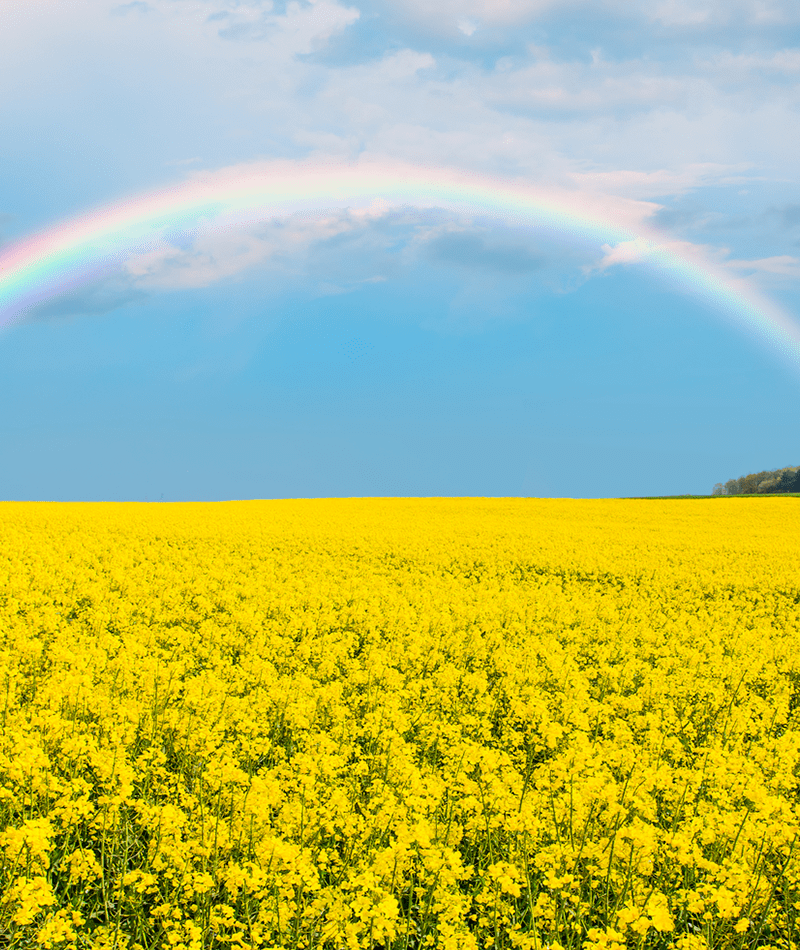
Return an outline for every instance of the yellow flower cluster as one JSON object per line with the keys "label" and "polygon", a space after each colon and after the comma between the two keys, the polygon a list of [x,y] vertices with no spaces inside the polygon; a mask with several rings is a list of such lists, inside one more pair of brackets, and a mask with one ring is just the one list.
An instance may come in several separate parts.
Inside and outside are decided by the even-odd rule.
{"label": "yellow flower cluster", "polygon": [[155,505],[0,504],[0,946],[12,948],[174,949],[257,948],[593,950],[800,947],[800,788],[800,506],[793,498],[723,498],[704,501],[551,501],[527,499],[392,499]]}

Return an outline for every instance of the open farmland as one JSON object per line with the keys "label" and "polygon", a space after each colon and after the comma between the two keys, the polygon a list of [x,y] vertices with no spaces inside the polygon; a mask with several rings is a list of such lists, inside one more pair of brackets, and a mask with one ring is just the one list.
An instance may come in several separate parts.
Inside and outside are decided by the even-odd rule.
{"label": "open farmland", "polygon": [[0,869],[0,945],[10,947],[488,948],[791,947],[799,945],[800,847],[797,843],[800,746],[800,504],[793,497],[702,501],[386,500],[285,501],[208,504],[1,504],[0,509]]}

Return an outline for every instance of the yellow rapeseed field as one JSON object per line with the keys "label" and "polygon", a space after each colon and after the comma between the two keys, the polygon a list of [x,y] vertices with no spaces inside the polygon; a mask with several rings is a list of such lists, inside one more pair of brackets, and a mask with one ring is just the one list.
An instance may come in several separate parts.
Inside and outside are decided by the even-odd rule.
{"label": "yellow rapeseed field", "polygon": [[800,499],[724,498],[711,500],[571,501],[476,499],[282,501],[211,504],[0,504],[0,948],[428,948],[680,948],[797,948],[800,905]]}

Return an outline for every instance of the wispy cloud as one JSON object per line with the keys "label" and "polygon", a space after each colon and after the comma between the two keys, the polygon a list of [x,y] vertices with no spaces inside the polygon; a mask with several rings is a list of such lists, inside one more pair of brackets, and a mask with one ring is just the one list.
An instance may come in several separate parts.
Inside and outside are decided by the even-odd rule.
{"label": "wispy cloud", "polygon": [[33,322],[45,322],[73,317],[100,316],[147,299],[148,293],[123,277],[114,277],[74,290],[59,295],[36,306],[27,314],[26,319]]}
{"label": "wispy cloud", "polygon": [[658,197],[667,195],[676,196],[701,187],[737,184],[750,180],[745,173],[751,168],[747,164],[725,165],[714,163],[696,163],[667,169],[660,169],[652,171],[630,170],[608,170],[593,172],[575,172],[570,176],[580,187],[637,199]]}
{"label": "wispy cloud", "polygon": [[736,270],[756,274],[761,273],[790,278],[800,278],[800,258],[788,255],[779,255],[772,257],[749,260],[741,260],[733,259],[726,261],[727,266]]}
{"label": "wispy cloud", "polygon": [[367,207],[338,211],[293,213],[267,221],[255,221],[219,228],[212,223],[176,240],[166,234],[159,244],[145,252],[133,254],[125,261],[124,270],[133,285],[148,290],[170,290],[203,287],[247,274],[255,269],[268,270],[279,279],[316,280],[320,286],[339,283],[348,288],[361,283],[382,282],[386,277],[375,273],[381,264],[386,264],[385,255],[389,249],[396,257],[396,248],[408,226],[403,215],[376,202]]}
{"label": "wispy cloud", "polygon": [[617,266],[636,265],[651,262],[656,258],[681,260],[724,279],[730,280],[732,285],[737,284],[743,292],[758,293],[760,278],[781,278],[790,283],[800,278],[800,258],[790,255],[779,255],[765,258],[749,259],[731,259],[729,249],[664,237],[660,240],[641,238],[602,246],[602,258],[585,269],[587,276]]}
{"label": "wispy cloud", "polygon": [[360,14],[358,9],[341,5],[333,0],[310,0],[310,2],[289,4],[284,12],[276,12],[272,3],[239,3],[229,9],[223,9],[209,15],[206,21],[218,28],[218,34],[222,39],[255,42],[267,40],[274,44],[279,39],[293,55],[313,52],[323,47],[333,35],[340,32],[358,19]]}

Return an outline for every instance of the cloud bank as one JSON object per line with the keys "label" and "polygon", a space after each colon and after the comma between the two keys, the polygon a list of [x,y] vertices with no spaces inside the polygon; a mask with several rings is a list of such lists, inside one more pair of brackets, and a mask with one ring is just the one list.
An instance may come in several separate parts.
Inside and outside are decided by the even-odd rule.
{"label": "cloud bank", "polygon": [[[800,139],[800,7],[781,0],[665,0],[661,1],[445,0],[439,3],[338,0],[139,0],[129,3],[83,0],[62,4],[31,0],[23,5],[6,5],[0,40],[0,112],[11,150],[23,155],[36,134],[53,161],[30,172],[48,205],[36,219],[0,191],[0,210],[19,232],[79,208],[196,174],[228,174],[263,161],[364,161],[389,159],[520,178],[555,193],[572,188],[588,202],[629,203],[630,214],[648,222],[657,213],[669,240],[734,272],[796,291],[797,194],[794,143]],[[407,259],[427,242],[428,260],[444,265],[473,258],[477,266],[538,275],[539,247],[517,241],[513,249],[475,232],[402,231],[402,237],[386,237],[398,223],[338,215],[166,239],[126,265],[131,283],[149,289],[207,286],[263,266],[298,274],[336,241],[358,242],[376,274],[400,259],[391,242],[404,246]],[[641,260],[641,248],[619,244],[568,266],[588,274]]]}

